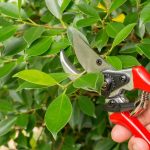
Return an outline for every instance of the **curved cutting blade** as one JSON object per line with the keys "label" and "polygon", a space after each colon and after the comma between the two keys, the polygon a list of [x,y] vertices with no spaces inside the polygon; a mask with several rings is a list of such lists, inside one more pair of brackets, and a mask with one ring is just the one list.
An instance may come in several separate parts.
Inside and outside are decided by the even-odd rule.
{"label": "curved cutting blade", "polygon": [[77,55],[78,60],[84,69],[88,72],[97,72],[107,70],[113,70],[115,69],[102,58],[90,48],[91,47],[87,44],[76,30],[77,29],[72,29],[73,45],[75,51],[76,57]]}

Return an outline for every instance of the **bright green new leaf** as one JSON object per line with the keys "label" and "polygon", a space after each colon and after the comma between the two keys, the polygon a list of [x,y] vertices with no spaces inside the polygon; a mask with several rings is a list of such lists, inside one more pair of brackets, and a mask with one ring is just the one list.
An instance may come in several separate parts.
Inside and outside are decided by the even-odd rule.
{"label": "bright green new leaf", "polygon": [[32,44],[30,48],[26,50],[26,52],[28,55],[29,56],[37,56],[42,54],[46,52],[49,48],[52,42],[52,38],[50,37],[44,37],[46,38],[37,39],[39,40],[35,41],[36,42]]}
{"label": "bright green new leaf", "polygon": [[61,19],[62,17],[60,6],[58,5],[58,1],[56,0],[45,0],[46,5],[49,10],[57,19]]}
{"label": "bright green new leaf", "polygon": [[149,44],[139,43],[141,44],[137,44],[136,47],[137,52],[142,55],[143,53],[149,60],[150,58],[150,42]]}
{"label": "bright green new leaf", "polygon": [[107,56],[106,61],[107,59],[107,62],[111,64],[114,68],[118,70],[122,69],[122,63],[120,59],[116,56]]}
{"label": "bright green new leaf", "polygon": [[131,32],[136,24],[134,23],[132,24],[130,24],[124,27],[116,36],[113,42],[112,47],[113,48],[117,45],[121,43]]}
{"label": "bright green new leaf", "polygon": [[24,19],[27,19],[27,16],[23,9],[20,10],[20,14],[17,6],[18,5],[13,4],[9,2],[9,3],[0,2],[0,12],[6,15],[11,17],[19,19],[18,18],[20,17]]}
{"label": "bright green new leaf", "polygon": [[135,66],[141,65],[135,57],[128,55],[118,55],[117,57],[119,58],[122,63],[122,68],[129,68]]}
{"label": "bright green new leaf", "polygon": [[15,55],[24,50],[25,50],[26,46],[27,48],[27,43],[26,42],[22,37],[16,38],[17,37],[14,37],[10,38],[4,42],[4,48],[3,55],[6,56]]}
{"label": "bright green new leaf", "polygon": [[36,39],[40,38],[41,34],[46,30],[42,27],[33,27],[29,28],[29,29],[25,31],[24,36],[25,41],[29,44],[28,45],[32,44],[32,41],[33,43]]}
{"label": "bright green new leaf", "polygon": [[103,82],[104,79],[102,73],[88,73],[90,74],[86,74],[82,76],[76,80],[74,82],[73,84],[75,86],[73,87],[80,88],[91,91],[100,92]]}
{"label": "bright green new leaf", "polygon": [[61,12],[62,12],[66,9],[69,4],[70,4],[71,0],[63,0],[61,7]]}
{"label": "bright green new leaf", "polygon": [[40,85],[48,86],[52,86],[57,84],[57,81],[54,79],[49,75],[45,73],[38,70],[24,70],[20,72],[19,72],[12,77],[17,77],[22,79],[28,82],[29,82]]}
{"label": "bright green new leaf", "polygon": [[52,134],[55,139],[56,139],[57,133],[67,124],[70,119],[72,112],[72,107],[71,103],[69,99],[65,94],[62,94],[59,96],[49,105],[45,115],[45,119],[46,125],[48,129]]}
{"label": "bright green new leaf", "polygon": [[92,117],[96,117],[95,114],[95,106],[91,99],[88,97],[84,96],[80,96],[78,99],[78,103],[80,108],[83,113],[87,115]]}
{"label": "bright green new leaf", "polygon": [[144,23],[149,22],[150,22],[150,14],[149,16],[150,12],[150,1],[142,10],[140,16],[141,19]]}
{"label": "bright green new leaf", "polygon": [[113,0],[111,6],[109,10],[109,14],[110,13],[118,8],[126,2],[126,0]]}
{"label": "bright green new leaf", "polygon": [[22,2],[22,0],[18,0],[18,7],[20,13]]}
{"label": "bright green new leaf", "polygon": [[90,26],[98,21],[98,19],[91,17],[90,18],[82,19],[80,20],[76,23],[77,27],[85,27]]}
{"label": "bright green new leaf", "polygon": [[1,121],[0,124],[0,136],[2,136],[6,134],[11,130],[14,125],[16,121],[17,117],[10,117],[12,118],[8,118],[6,119]]}
{"label": "bright green new leaf", "polygon": [[106,31],[109,37],[115,38],[118,33],[119,31],[120,33],[120,29],[121,31],[124,27],[125,26],[121,23],[113,22],[109,23],[108,23],[106,27]]}
{"label": "bright green new leaf", "polygon": [[0,66],[0,78],[1,78],[7,75],[12,71],[16,64],[15,62],[12,62],[4,64],[1,68]]}
{"label": "bright green new leaf", "polygon": [[80,3],[78,6],[78,7],[82,13],[83,12],[85,14],[95,18],[100,19],[98,12],[95,10],[97,9],[95,9],[91,6],[85,3]]}
{"label": "bright green new leaf", "polygon": [[0,42],[4,41],[9,38],[13,35],[14,35],[15,31],[16,33],[17,27],[15,26],[5,26],[7,27],[0,28]]}

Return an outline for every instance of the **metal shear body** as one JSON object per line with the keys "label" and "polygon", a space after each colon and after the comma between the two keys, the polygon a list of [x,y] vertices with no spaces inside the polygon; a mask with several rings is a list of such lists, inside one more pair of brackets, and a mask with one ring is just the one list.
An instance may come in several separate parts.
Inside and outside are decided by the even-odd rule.
{"label": "metal shear body", "polygon": [[[72,36],[72,41],[74,50],[76,55],[79,62],[85,70],[85,71],[90,72],[102,72],[104,75],[104,83],[101,94],[106,97],[106,103],[104,106],[105,110],[109,112],[115,112],[110,115],[110,119],[113,123],[118,124],[120,124],[126,127],[132,132],[134,136],[142,138],[150,145],[150,133],[146,129],[138,120],[136,116],[140,114],[145,110],[148,103],[149,98],[150,86],[150,75],[143,66],[137,66],[132,68],[120,70],[116,70],[101,57],[95,52],[90,47],[87,42],[83,38],[75,28],[71,28]],[[63,51],[61,51],[60,56],[61,63],[65,72],[72,74],[79,74],[82,72],[80,72],[70,63],[68,59],[65,55]],[[142,93],[142,97],[139,102],[134,103],[130,103],[126,97],[124,96],[124,92],[133,90],[134,89],[139,89],[143,91]],[[72,80],[75,80],[76,78],[77,77],[73,76],[69,78]]]}

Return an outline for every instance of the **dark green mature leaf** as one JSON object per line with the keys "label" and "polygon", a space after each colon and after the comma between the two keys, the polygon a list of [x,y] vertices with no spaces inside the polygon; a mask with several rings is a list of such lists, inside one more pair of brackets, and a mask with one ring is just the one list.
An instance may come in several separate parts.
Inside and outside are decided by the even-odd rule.
{"label": "dark green mature leaf", "polygon": [[41,34],[46,30],[42,27],[33,27],[29,28],[29,29],[25,31],[24,36],[25,41],[29,44],[28,45],[32,44],[32,41],[33,43],[36,39],[40,38]]}
{"label": "dark green mature leaf", "polygon": [[16,121],[16,125],[22,128],[26,128],[28,123],[29,118],[29,114],[20,114],[17,119]]}
{"label": "dark green mature leaf", "polygon": [[1,67],[0,68],[0,78],[1,78],[9,74],[15,66],[17,64],[15,62],[12,62],[5,64]]}
{"label": "dark green mature leaf", "polygon": [[19,11],[17,5],[10,3],[8,3],[0,2],[0,12],[6,15],[11,17],[19,19],[18,18],[20,17],[24,19],[27,19],[27,16],[25,12],[23,12],[25,11],[21,9],[19,14]]}
{"label": "dark green mature leaf", "polygon": [[141,54],[141,55],[144,54],[149,60],[150,58],[150,48],[149,50],[150,46],[150,39],[143,39],[141,43],[136,45],[136,48],[137,52]]}
{"label": "dark green mature leaf", "polygon": [[17,27],[18,26],[11,25],[13,26],[8,26],[1,28],[0,29],[0,42],[4,41],[9,38],[13,35],[14,35],[15,31],[16,33]]}
{"label": "dark green mature leaf", "polygon": [[61,7],[61,12],[63,12],[67,7],[71,1],[72,0],[63,0]]}
{"label": "dark green mature leaf", "polygon": [[149,16],[150,12],[150,3],[148,3],[142,10],[140,16],[141,19],[144,23],[149,22],[150,22],[150,14]]}
{"label": "dark green mature leaf", "polygon": [[114,0],[111,5],[110,10],[109,8],[109,13],[110,13],[118,8],[127,1],[125,0]]}
{"label": "dark green mature leaf", "polygon": [[120,33],[120,29],[121,31],[124,27],[125,26],[121,23],[113,22],[109,23],[108,23],[106,27],[106,31],[109,37],[115,38],[118,33],[119,31]]}
{"label": "dark green mature leaf", "polygon": [[130,68],[131,67],[140,65],[140,64],[135,57],[128,55],[119,55],[117,57],[121,60],[122,64],[122,67],[125,68]]}
{"label": "dark green mature leaf", "polygon": [[70,119],[72,112],[72,106],[70,101],[68,97],[63,93],[64,94],[62,94],[53,101],[49,106],[47,110],[45,115],[45,119],[46,125],[48,129],[52,134],[55,139],[56,139],[57,133],[67,124]]}
{"label": "dark green mature leaf", "polygon": [[78,103],[80,108],[83,113],[87,115],[92,117],[96,117],[95,114],[95,106],[91,99],[89,98],[84,96],[80,96],[78,99]]}
{"label": "dark green mature leaf", "polygon": [[120,70],[122,69],[122,63],[120,59],[116,56],[107,56],[106,61],[107,59],[107,62],[111,64],[115,69]]}
{"label": "dark green mature leaf", "polygon": [[11,130],[15,123],[17,119],[17,117],[10,117],[12,118],[8,118],[6,119],[1,121],[0,124],[0,136],[2,136],[9,132]]}
{"label": "dark green mature leaf", "polygon": [[62,17],[60,6],[58,5],[58,1],[56,0],[45,0],[46,5],[49,10],[56,18],[61,19]]}
{"label": "dark green mature leaf", "polygon": [[9,101],[4,100],[0,100],[0,112],[13,112],[13,104]]}
{"label": "dark green mature leaf", "polygon": [[113,48],[114,47],[123,41],[130,33],[133,29],[136,24],[134,23],[132,24],[130,24],[125,27],[118,33],[113,42],[112,47]]}
{"label": "dark green mature leaf", "polygon": [[8,56],[17,54],[22,51],[25,50],[26,46],[27,48],[27,44],[23,38],[21,37],[19,38],[13,37],[11,38],[10,38],[6,41],[4,43],[4,50],[3,54],[4,56]]}
{"label": "dark green mature leaf", "polygon": [[76,23],[77,27],[85,27],[90,26],[98,21],[98,19],[91,17],[90,18],[82,19],[80,20]]}
{"label": "dark green mature leaf", "polygon": [[37,56],[42,54],[46,52],[49,48],[52,42],[52,38],[50,37],[44,37],[46,38],[42,38],[38,40],[34,43],[32,44],[34,45],[30,45],[32,46],[28,49],[27,49],[26,53],[27,51],[28,56]]}
{"label": "dark green mature leaf", "polygon": [[82,13],[83,12],[85,14],[95,18],[100,19],[98,12],[91,6],[85,3],[80,3],[78,6],[78,7]]}
{"label": "dark green mature leaf", "polygon": [[24,70],[20,72],[19,72],[12,77],[17,77],[22,79],[28,82],[30,82],[36,84],[47,86],[52,86],[57,84],[57,81],[54,79],[49,75],[45,73],[38,70]]}
{"label": "dark green mature leaf", "polygon": [[86,74],[82,76],[76,80],[75,81],[73,84],[75,86],[73,87],[80,88],[91,91],[95,91],[100,92],[100,90],[102,86],[103,82],[103,75],[100,73],[88,73],[90,74]]}

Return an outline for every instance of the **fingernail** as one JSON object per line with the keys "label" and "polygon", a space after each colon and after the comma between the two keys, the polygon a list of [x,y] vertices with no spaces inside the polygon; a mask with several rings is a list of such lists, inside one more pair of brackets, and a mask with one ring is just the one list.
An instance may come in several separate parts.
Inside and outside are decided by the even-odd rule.
{"label": "fingernail", "polygon": [[139,150],[139,148],[137,144],[134,144],[133,146],[133,150]]}

